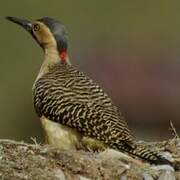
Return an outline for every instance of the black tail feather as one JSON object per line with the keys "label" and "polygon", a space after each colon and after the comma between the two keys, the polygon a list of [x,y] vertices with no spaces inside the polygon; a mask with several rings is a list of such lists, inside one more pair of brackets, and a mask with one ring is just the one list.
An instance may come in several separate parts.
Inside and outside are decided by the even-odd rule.
{"label": "black tail feather", "polygon": [[141,159],[146,161],[152,164],[159,165],[171,165],[172,167],[172,163],[169,160],[162,156],[156,151],[151,149],[145,145],[140,144],[136,143],[128,144],[126,142],[122,141],[121,142],[117,144],[113,144],[113,147],[121,151],[123,151],[137,157],[141,158]]}

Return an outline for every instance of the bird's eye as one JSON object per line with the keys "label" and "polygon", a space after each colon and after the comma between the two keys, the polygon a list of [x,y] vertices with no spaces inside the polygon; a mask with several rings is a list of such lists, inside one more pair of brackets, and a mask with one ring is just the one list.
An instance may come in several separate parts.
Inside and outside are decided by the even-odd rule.
{"label": "bird's eye", "polygon": [[40,25],[38,24],[34,24],[33,27],[34,32],[35,31],[39,31],[40,29]]}

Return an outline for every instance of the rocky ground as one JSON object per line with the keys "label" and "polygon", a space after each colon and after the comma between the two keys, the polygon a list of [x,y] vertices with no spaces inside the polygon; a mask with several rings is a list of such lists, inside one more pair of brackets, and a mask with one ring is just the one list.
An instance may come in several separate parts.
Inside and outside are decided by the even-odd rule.
{"label": "rocky ground", "polygon": [[31,144],[27,144],[22,142],[18,142],[10,140],[0,140],[0,179],[7,180],[52,180],[87,180],[91,179],[114,180],[118,179],[125,180],[131,179],[136,180],[136,179],[141,180],[141,179],[150,180],[156,179],[161,180],[171,180],[180,179],[180,139],[176,137],[172,139],[167,141],[154,143],[147,143],[150,147],[160,151],[166,151],[165,156],[172,158],[176,167],[175,171],[170,167],[154,166],[140,160],[132,158],[129,156],[119,152],[110,149],[100,153],[87,152],[81,151],[63,151],[52,147],[48,145],[40,145],[36,143]]}

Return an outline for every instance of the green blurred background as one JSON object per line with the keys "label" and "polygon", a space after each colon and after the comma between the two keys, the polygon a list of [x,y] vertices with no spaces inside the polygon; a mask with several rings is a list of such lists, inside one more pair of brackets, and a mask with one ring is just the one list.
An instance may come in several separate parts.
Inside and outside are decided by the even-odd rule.
{"label": "green blurred background", "polygon": [[3,19],[7,15],[35,19],[45,16],[50,16],[59,20],[65,24],[69,33],[69,53],[72,63],[87,74],[102,86],[125,115],[133,132],[139,139],[150,140],[158,140],[171,137],[171,133],[169,129],[169,121],[172,120],[176,128],[180,133],[180,27],[180,1],[154,0],[149,1],[139,0],[132,1],[128,0],[97,1],[93,0],[89,1],[79,0],[55,0],[51,1],[43,0],[19,0],[15,1],[9,0],[2,0],[0,6],[0,15],[1,19],[0,24],[0,91],[0,138],[9,138],[29,142],[31,137],[35,137],[41,142],[43,138],[43,133],[38,119],[33,108],[31,94],[31,88],[34,80],[37,74],[43,59],[43,52],[34,41],[29,34],[19,27]]}

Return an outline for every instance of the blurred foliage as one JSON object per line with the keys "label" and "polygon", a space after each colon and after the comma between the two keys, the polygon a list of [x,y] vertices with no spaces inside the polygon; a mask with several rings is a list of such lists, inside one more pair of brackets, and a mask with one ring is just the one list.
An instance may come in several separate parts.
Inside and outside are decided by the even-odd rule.
{"label": "blurred foliage", "polygon": [[37,19],[43,16],[50,16],[59,20],[65,24],[69,33],[69,51],[73,64],[80,68],[106,89],[106,90],[125,114],[128,119],[129,123],[135,134],[144,139],[161,139],[169,136],[168,128],[170,120],[174,121],[176,127],[180,128],[180,84],[179,80],[180,74],[180,53],[179,49],[180,45],[180,1],[176,0],[172,1],[165,0],[153,1],[148,1],[138,0],[132,1],[128,0],[98,1],[93,0],[89,1],[77,0],[62,1],[32,0],[31,1],[21,0],[14,1],[8,0],[2,0],[0,6],[0,14],[1,20],[0,27],[0,80],[1,84],[0,93],[0,138],[9,138],[28,141],[33,137],[42,138],[42,132],[39,121],[33,109],[31,94],[31,87],[41,65],[43,58],[43,54],[39,47],[26,32],[16,25],[6,21],[4,17],[8,15],[32,19]]}

